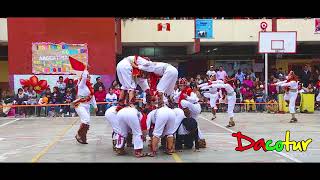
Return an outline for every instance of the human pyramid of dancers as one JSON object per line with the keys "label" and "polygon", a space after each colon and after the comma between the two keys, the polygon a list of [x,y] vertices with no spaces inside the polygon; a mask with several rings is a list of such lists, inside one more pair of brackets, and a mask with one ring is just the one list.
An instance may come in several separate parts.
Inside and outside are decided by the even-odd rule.
{"label": "human pyramid of dancers", "polygon": [[[195,148],[195,151],[206,147],[206,142],[200,129],[197,118],[201,111],[199,100],[191,88],[187,86],[187,80],[183,78],[179,80],[180,92],[175,93],[174,88],[178,79],[178,73],[177,69],[168,63],[158,62],[153,62],[148,57],[134,56],[128,56],[119,62],[116,67],[117,75],[121,84],[121,93],[119,98],[118,105],[110,108],[105,112],[105,120],[110,123],[113,130],[112,137],[113,150],[119,155],[126,155],[125,146],[134,148],[134,156],[139,157],[149,156],[153,157],[157,155],[158,149],[162,149],[165,153],[170,155],[176,151],[180,151],[184,148],[189,149]],[[93,93],[93,89],[90,83],[90,77],[87,68],[83,72],[78,82],[77,89],[77,99],[72,103],[81,120],[80,127],[75,137],[78,142],[82,144],[87,144],[87,131],[89,130],[90,116],[90,103],[96,108],[96,103]],[[215,75],[212,75],[209,82],[200,85],[197,87],[205,91],[204,96],[210,99],[210,104],[213,116],[212,120],[216,118],[216,112],[217,108],[216,104],[221,90],[225,92],[228,106],[229,123],[226,127],[235,127],[234,114],[233,110],[236,102],[236,94],[234,90],[235,78],[227,78],[223,80],[216,80]],[[290,71],[287,81],[274,84],[274,85],[285,86],[289,87],[288,92],[285,99],[290,101],[289,106],[290,112],[292,116],[291,122],[298,122],[294,116],[295,112],[294,103],[297,96],[297,77]],[[135,106],[136,99],[134,93],[138,85],[146,94],[146,105],[144,109],[139,108]],[[150,137],[149,144],[150,151],[147,153],[143,153],[143,146],[147,139],[147,135]],[[174,108],[174,102],[178,104],[178,108]],[[158,148],[160,140],[162,145]]]}

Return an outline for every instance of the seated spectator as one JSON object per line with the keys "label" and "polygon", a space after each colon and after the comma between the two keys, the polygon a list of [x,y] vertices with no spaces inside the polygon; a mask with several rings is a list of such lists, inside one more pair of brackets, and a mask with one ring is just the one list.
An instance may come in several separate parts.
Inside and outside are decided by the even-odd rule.
{"label": "seated spectator", "polygon": [[57,81],[56,86],[57,87],[59,92],[62,94],[66,93],[65,92],[66,86],[66,84],[63,79],[63,76],[59,76],[59,80]]}
{"label": "seated spectator", "polygon": [[[60,104],[62,103],[62,99],[63,95],[59,92],[59,88],[57,87],[53,87],[53,90],[51,98],[50,104]],[[56,116],[60,113],[63,111],[62,110],[61,106],[54,106],[50,108],[52,109],[50,110],[54,113],[51,115]],[[52,111],[53,110],[55,111]]]}
{"label": "seated spectator", "polygon": [[253,89],[254,85],[253,80],[249,78],[251,77],[248,75],[245,77],[245,81],[244,79],[243,82],[244,87],[249,87],[249,89]]}
{"label": "seated spectator", "polygon": [[[66,91],[66,93],[63,98],[63,103],[68,104],[69,104],[75,100],[74,97],[71,92],[71,89],[68,88]],[[63,110],[64,116],[74,116],[74,109],[70,107],[72,106],[69,105],[65,105],[64,108],[64,112]]]}
{"label": "seated spectator", "polygon": [[105,98],[107,103],[108,102],[110,103],[106,104],[106,109],[110,108],[111,107],[116,105],[117,101],[117,96],[118,95],[114,94],[114,92],[112,88],[109,88],[109,90],[108,95],[107,93]]}
{"label": "seated spectator", "polygon": [[243,95],[244,102],[246,105],[246,109],[248,112],[251,111],[255,111],[254,95],[252,90],[248,87],[246,87],[246,90],[244,94]]}
{"label": "seated spectator", "polygon": [[[41,98],[39,100],[38,104],[41,105],[47,105],[49,102],[49,100],[47,96],[45,95],[47,94],[43,94]],[[43,107],[38,107],[38,116],[40,116],[41,112],[42,109],[45,113],[46,116],[47,114],[47,108],[48,110],[47,106],[41,106]]]}
{"label": "seated spectator", "polygon": [[94,86],[94,92],[95,92],[99,91],[99,87],[102,87],[103,90],[105,90],[105,86],[104,85],[101,81],[101,79],[102,78],[98,77],[96,79],[96,84]]}
{"label": "seated spectator", "polygon": [[272,97],[274,96],[271,96],[269,101],[266,103],[268,103],[266,107],[268,113],[272,113],[270,112],[274,113],[278,112],[279,108],[278,110],[278,102]]}
{"label": "seated spectator", "polygon": [[313,94],[314,94],[315,89],[314,88],[312,84],[310,82],[306,88],[304,87],[301,88],[304,90],[304,93]]}
{"label": "seated spectator", "polygon": [[0,116],[3,117],[7,117],[9,112],[11,109],[10,105],[12,105],[14,100],[14,98],[12,94],[8,89],[7,91],[3,91],[2,95],[0,96],[2,97],[1,100],[1,105],[6,107],[4,107],[3,106],[2,111],[0,111]]}
{"label": "seated spectator", "polygon": [[[257,83],[254,95],[255,97],[255,102],[258,103],[263,103],[265,102],[264,98],[265,94],[264,93],[264,89],[263,85],[258,85]],[[257,104],[256,107],[257,111],[262,112],[264,111],[264,105],[262,104]]]}
{"label": "seated spectator", "polygon": [[256,77],[255,81],[254,82],[254,87],[256,87],[258,85],[259,86],[264,84],[261,82],[259,77]]}
{"label": "seated spectator", "polygon": [[[28,96],[25,94],[24,93],[22,88],[20,88],[19,87],[18,92],[14,98],[14,104],[19,105],[26,105],[28,100]],[[16,108],[17,110],[17,115],[25,117],[26,113],[26,108],[24,107],[18,107]]]}
{"label": "seated spectator", "polygon": [[[106,98],[106,92],[101,85],[98,89],[99,90],[94,93],[94,95],[97,103],[98,102],[105,102]],[[97,104],[98,111],[96,113],[97,116],[103,116],[105,112],[105,107],[107,107],[103,104]]]}
{"label": "seated spectator", "polygon": [[75,85],[73,79],[68,79],[68,81],[66,85],[66,89],[70,89],[71,93],[73,96],[74,99],[76,95]]}
{"label": "seated spectator", "polygon": [[[28,90],[25,94],[29,97],[28,98],[27,104],[30,105],[34,105],[38,103],[37,96],[36,92],[34,91],[32,86],[29,86]],[[28,109],[28,115],[31,115],[35,113],[35,107],[30,107],[26,108]]]}
{"label": "seated spectator", "polygon": [[198,85],[203,83],[203,80],[202,80],[200,75],[197,75],[196,80],[196,84],[198,84]]}

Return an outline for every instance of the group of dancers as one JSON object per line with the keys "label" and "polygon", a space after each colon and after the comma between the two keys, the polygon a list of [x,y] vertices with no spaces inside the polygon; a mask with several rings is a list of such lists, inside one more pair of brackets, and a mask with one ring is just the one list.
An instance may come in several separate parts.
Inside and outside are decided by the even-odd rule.
{"label": "group of dancers", "polygon": [[[178,72],[176,68],[168,63],[158,62],[153,62],[149,58],[140,56],[128,56],[122,60],[117,64],[116,71],[121,85],[121,92],[117,106],[110,107],[105,113],[105,119],[111,126],[113,131],[112,136],[112,142],[114,151],[119,155],[126,154],[125,149],[125,145],[134,149],[134,153],[136,157],[150,156],[152,157],[157,155],[159,141],[165,153],[170,154],[174,153],[177,148],[182,146],[176,140],[179,135],[190,135],[192,141],[195,141],[195,150],[206,147],[206,142],[200,129],[197,117],[201,112],[201,108],[198,97],[187,84],[187,80],[183,78],[178,81],[180,91],[176,92],[174,88],[178,79]],[[87,144],[87,134],[90,124],[90,103],[96,108],[96,104],[88,70],[83,71],[77,85],[77,98],[72,104],[79,116],[81,121],[80,127],[75,137],[78,142],[82,144]],[[228,106],[228,110],[229,122],[226,127],[231,127],[235,126],[234,115],[233,111],[236,103],[235,82],[235,78],[227,78],[223,80],[217,80],[214,74],[212,75],[209,82],[199,85],[198,88],[204,90],[204,96],[210,99],[210,104],[213,116],[212,120],[216,118],[216,113],[217,107],[216,103],[219,98],[226,98]],[[291,70],[286,81],[280,82],[273,85],[289,87],[285,99],[289,101],[289,107],[292,118],[290,122],[298,122],[294,115],[295,111],[294,103],[297,96],[297,78]],[[138,85],[146,94],[146,106],[143,108],[136,107],[135,92]],[[143,152],[144,143],[147,139],[148,135],[150,138],[149,144],[150,150],[147,154]],[[179,107],[173,107],[176,102]],[[187,139],[184,144],[187,145]],[[183,143],[180,138],[179,142]],[[191,130],[193,126],[195,130]]]}

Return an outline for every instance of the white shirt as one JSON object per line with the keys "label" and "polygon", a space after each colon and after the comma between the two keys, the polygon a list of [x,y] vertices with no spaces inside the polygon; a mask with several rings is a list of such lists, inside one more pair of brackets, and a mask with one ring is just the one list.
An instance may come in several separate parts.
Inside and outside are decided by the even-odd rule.
{"label": "white shirt", "polygon": [[216,72],[213,70],[214,71],[208,70],[206,74],[209,78],[211,75],[216,75]]}
{"label": "white shirt", "polygon": [[[213,94],[216,93],[218,88],[207,85],[210,83],[202,83],[204,84],[200,84],[198,87],[202,90],[206,89],[210,91],[208,92]],[[209,81],[213,84],[224,84],[224,81],[220,80],[215,80],[217,81]]]}
{"label": "white shirt", "polygon": [[[195,103],[199,101],[199,99],[195,93],[193,92],[191,92],[189,97],[188,94],[185,100],[189,101],[191,103]],[[181,92],[181,90],[174,98],[175,102],[178,102]]]}
{"label": "white shirt", "polygon": [[154,62],[148,61],[151,63],[146,63],[143,65],[138,65],[139,69],[144,71],[151,72],[152,72],[160,76],[164,76],[163,75],[167,66],[169,66],[169,64],[161,62]]}
{"label": "white shirt", "polygon": [[[91,93],[89,89],[86,84],[87,78],[89,74],[89,73],[86,69],[82,74],[82,78],[80,82],[78,82],[78,91],[77,96],[80,97],[78,96],[86,97],[90,95]],[[87,102],[93,105],[95,109],[96,108],[97,108],[95,97],[93,96],[90,101],[91,102]]]}
{"label": "white shirt", "polygon": [[290,87],[290,89],[294,89],[294,90],[298,89],[298,82],[294,81],[291,81],[287,83],[283,83],[279,85],[282,87]]}
{"label": "white shirt", "polygon": [[216,76],[218,80],[224,80],[225,78],[226,76],[227,78],[227,74],[224,70],[222,71],[217,71]]}
{"label": "white shirt", "polygon": [[[148,61],[148,60],[139,56],[138,55],[137,60],[136,62],[138,66],[141,65],[146,65],[146,66],[151,63],[152,63],[152,61]],[[129,56],[125,59],[131,63],[133,63],[135,58],[135,56]]]}
{"label": "white shirt", "polygon": [[229,84],[211,84],[210,87],[211,87],[215,88],[213,87],[217,88],[224,88],[227,92],[228,94],[233,93],[234,93],[234,91],[233,87]]}
{"label": "white shirt", "polygon": [[107,93],[105,98],[106,100],[117,101],[117,95],[113,93],[112,95],[108,93],[108,95]]}

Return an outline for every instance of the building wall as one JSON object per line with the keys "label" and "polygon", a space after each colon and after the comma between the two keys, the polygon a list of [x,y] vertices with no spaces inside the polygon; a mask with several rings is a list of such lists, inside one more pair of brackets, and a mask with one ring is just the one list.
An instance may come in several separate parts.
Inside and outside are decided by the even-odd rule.
{"label": "building wall", "polygon": [[115,22],[114,18],[8,18],[8,51],[9,73],[10,76],[17,74],[32,74],[32,61],[31,63],[32,55],[31,46],[32,42],[49,42],[58,43],[62,42],[69,43],[88,43],[89,63],[91,67],[90,73],[106,76],[111,82],[115,77]]}
{"label": "building wall", "polygon": [[315,29],[315,24],[314,19],[278,19],[277,22],[277,30],[280,31],[297,31],[297,41],[320,41],[320,34],[316,34],[314,33]]}
{"label": "building wall", "polygon": [[0,18],[0,43],[1,41],[6,42],[8,41],[7,28],[7,19],[5,18]]}

